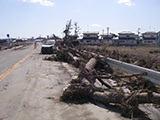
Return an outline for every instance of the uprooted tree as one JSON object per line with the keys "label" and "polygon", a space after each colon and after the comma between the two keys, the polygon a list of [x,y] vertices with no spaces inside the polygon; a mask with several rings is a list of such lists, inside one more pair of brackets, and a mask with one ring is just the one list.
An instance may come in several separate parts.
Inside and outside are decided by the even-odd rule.
{"label": "uprooted tree", "polygon": [[74,22],[74,36],[77,37],[78,37],[79,32],[80,28],[78,25],[78,22]]}
{"label": "uprooted tree", "polygon": [[[96,72],[94,71],[94,67],[95,67],[97,62],[96,58],[91,58],[89,61],[81,71],[78,76],[78,78],[71,81],[70,86],[66,89],[61,97],[62,100],[66,100],[81,99],[90,98],[97,101],[101,102],[105,104],[112,103],[120,104],[120,105],[123,109],[123,114],[127,116],[129,116],[138,109],[138,105],[144,103],[150,103],[159,104],[160,106],[160,94],[158,93],[147,90],[137,90],[130,94],[126,93],[124,93],[122,89],[117,90],[112,87],[112,86],[105,83],[100,77],[96,76]],[[98,88],[94,86],[95,78],[97,78],[100,82],[108,88],[108,89],[104,91],[102,88]],[[142,78],[141,78],[142,80],[144,79]],[[95,76],[95,77],[91,77],[94,76]]]}
{"label": "uprooted tree", "polygon": [[[50,60],[58,60],[68,62],[80,68],[80,72],[77,78],[78,79],[72,79],[60,98],[60,100],[67,101],[71,101],[84,99],[87,100],[91,99],[100,102],[104,104],[114,103],[119,105],[123,110],[123,115],[129,117],[138,110],[138,106],[139,104],[148,103],[153,103],[159,105],[160,105],[160,91],[158,87],[153,83],[150,82],[143,78],[143,76],[147,74],[146,73],[142,73],[129,75],[119,75],[106,63],[104,58],[101,57],[97,54],[90,53],[86,51],[81,50],[81,47],[74,48],[66,46],[65,45],[65,49],[63,46],[59,45],[57,49],[57,54],[50,57],[45,58],[45,59]],[[112,85],[106,80],[111,78],[118,84],[115,86]],[[95,82],[97,79],[105,88],[95,86]],[[123,89],[124,86],[130,90],[131,91],[130,93],[126,93]],[[126,80],[120,78],[130,78]]]}
{"label": "uprooted tree", "polygon": [[[74,22],[73,26],[72,24],[72,20],[70,20],[66,23],[65,28],[63,32],[65,35],[63,39],[65,40],[63,41],[68,41],[77,39],[79,33],[80,27],[78,26],[78,22]],[[71,35],[72,29],[74,29],[74,35]]]}
{"label": "uprooted tree", "polygon": [[72,28],[72,20],[69,20],[66,25],[65,28],[65,30],[63,31],[65,35],[64,40],[68,40],[69,38],[69,36],[71,32]]}

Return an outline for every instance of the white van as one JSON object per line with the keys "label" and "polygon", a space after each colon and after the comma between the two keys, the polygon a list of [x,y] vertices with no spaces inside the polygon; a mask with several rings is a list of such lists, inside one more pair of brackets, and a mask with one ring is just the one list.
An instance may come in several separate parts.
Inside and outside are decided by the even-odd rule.
{"label": "white van", "polygon": [[55,45],[56,41],[54,40],[47,40],[45,44],[42,45],[41,49],[41,53],[43,54],[47,54],[50,53],[48,54],[52,53],[51,54],[55,52],[56,50],[56,46]]}

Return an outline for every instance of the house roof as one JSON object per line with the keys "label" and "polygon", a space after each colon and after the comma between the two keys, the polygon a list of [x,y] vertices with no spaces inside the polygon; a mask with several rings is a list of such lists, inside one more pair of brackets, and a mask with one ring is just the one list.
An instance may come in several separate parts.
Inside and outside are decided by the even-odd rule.
{"label": "house roof", "polygon": [[83,38],[84,37],[80,36],[76,39],[80,40],[83,39]]}
{"label": "house roof", "polygon": [[107,33],[99,35],[102,36],[108,36],[113,35],[111,33],[107,34]]}
{"label": "house roof", "polygon": [[134,34],[135,34],[135,33],[128,31],[123,31],[117,34],[120,34],[118,35],[123,34],[128,34],[126,35],[131,34],[129,35]]}
{"label": "house roof", "polygon": [[152,35],[157,33],[153,31],[150,31],[142,33],[142,35]]}
{"label": "house roof", "polygon": [[91,35],[93,34],[96,35],[94,34],[98,35],[100,33],[98,32],[83,32],[83,34]]}
{"label": "house roof", "polygon": [[99,36],[110,36],[117,37],[119,35],[112,33],[108,33],[110,34],[104,33],[106,34],[102,34]]}

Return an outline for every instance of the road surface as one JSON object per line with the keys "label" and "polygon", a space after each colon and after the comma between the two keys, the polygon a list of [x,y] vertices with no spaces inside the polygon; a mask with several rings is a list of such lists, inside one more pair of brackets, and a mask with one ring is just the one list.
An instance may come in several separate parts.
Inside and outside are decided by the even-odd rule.
{"label": "road surface", "polygon": [[33,47],[34,49],[33,45],[29,45],[25,46],[21,45],[22,46],[13,47],[13,48],[1,51],[0,52],[0,74],[1,74],[7,70],[18,62],[30,53],[31,53],[32,50],[33,52]]}
{"label": "road surface", "polygon": [[[21,63],[9,74],[2,80],[0,82],[0,120],[115,120],[113,119],[120,120],[126,120],[129,118],[125,118],[120,115],[120,111],[116,108],[111,106],[105,106],[101,104],[96,103],[96,104],[91,103],[79,104],[70,104],[59,101],[59,97],[63,94],[63,88],[67,85],[70,80],[77,77],[79,70],[66,63],[53,61],[53,62],[43,60],[44,57],[49,55],[40,55],[40,45],[32,54]],[[153,119],[158,120],[156,114],[148,112],[150,118]],[[31,52],[29,47],[27,51]]]}

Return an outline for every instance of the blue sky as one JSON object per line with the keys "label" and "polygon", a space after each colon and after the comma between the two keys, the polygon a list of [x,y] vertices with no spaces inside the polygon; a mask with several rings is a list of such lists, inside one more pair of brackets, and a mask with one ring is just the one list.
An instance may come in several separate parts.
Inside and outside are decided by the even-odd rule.
{"label": "blue sky", "polygon": [[140,32],[152,31],[156,31],[156,32],[160,31],[160,0],[0,0],[0,38],[5,38],[7,33],[12,37],[19,38],[26,37],[28,38],[33,36],[36,37],[43,36],[55,34],[60,37],[64,36],[62,32],[68,20],[72,19],[73,22],[77,22],[81,29],[80,32],[82,33],[86,31],[98,31],[101,35],[103,28],[106,33],[109,26],[110,32],[117,33],[126,30],[131,31],[137,33],[138,28],[140,28]]}

